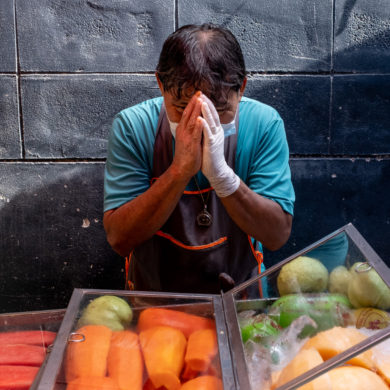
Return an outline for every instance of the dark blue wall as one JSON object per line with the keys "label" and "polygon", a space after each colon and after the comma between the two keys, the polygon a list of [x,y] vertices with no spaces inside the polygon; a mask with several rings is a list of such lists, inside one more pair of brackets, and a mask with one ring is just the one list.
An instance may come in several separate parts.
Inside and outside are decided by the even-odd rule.
{"label": "dark blue wall", "polygon": [[123,108],[159,94],[153,73],[163,41],[179,25],[209,21],[223,24],[233,31],[242,45],[250,74],[246,94],[276,107],[284,119],[291,152],[291,166],[297,198],[293,230],[290,241],[279,251],[266,254],[266,266],[275,263],[349,222],[353,223],[382,258],[390,265],[390,2],[386,0],[256,0],[239,2],[228,0],[169,0],[118,1],[104,0],[7,0],[0,3],[0,312],[66,307],[73,287],[122,289],[123,285],[123,262],[107,245],[102,225],[103,174],[108,134],[113,115]]}

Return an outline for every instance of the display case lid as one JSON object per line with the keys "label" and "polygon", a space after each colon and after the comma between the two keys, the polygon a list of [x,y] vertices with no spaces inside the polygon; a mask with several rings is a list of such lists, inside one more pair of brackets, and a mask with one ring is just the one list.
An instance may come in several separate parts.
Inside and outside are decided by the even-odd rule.
{"label": "display case lid", "polygon": [[[335,380],[340,371],[330,370],[345,363],[369,371],[375,380],[390,383],[390,346],[387,340],[390,336],[390,270],[352,224],[348,224],[284,260],[259,275],[236,287],[223,295],[224,307],[238,389],[255,388],[285,390],[294,389],[303,384],[315,380],[319,382]],[[343,376],[348,379],[350,372],[343,367]],[[377,363],[384,360],[387,365]],[[368,371],[362,371],[362,376],[366,375]]]}

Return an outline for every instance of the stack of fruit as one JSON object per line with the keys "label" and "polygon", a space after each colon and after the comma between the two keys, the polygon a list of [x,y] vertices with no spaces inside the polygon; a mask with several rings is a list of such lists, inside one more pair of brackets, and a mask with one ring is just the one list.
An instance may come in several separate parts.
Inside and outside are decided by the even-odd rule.
{"label": "stack of fruit", "polygon": [[132,326],[133,315],[132,310],[124,299],[114,296],[102,296],[92,301],[85,309],[78,323],[78,328],[72,335],[67,349],[65,363],[65,376],[68,390],[207,390],[223,390],[217,356],[218,350],[216,333],[214,320],[196,315],[164,308],[148,308],[141,311],[136,325]]}
{"label": "stack of fruit", "polygon": [[[390,310],[390,289],[374,269],[366,263],[357,262],[350,267],[338,266],[330,272],[319,260],[306,256],[301,256],[283,265],[278,275],[276,284],[281,297],[271,302],[263,313],[254,313],[251,319],[243,315],[240,324],[243,343],[250,340],[269,348],[273,367],[271,388],[276,388],[332,357],[352,347],[367,337],[357,329],[366,328],[373,330],[387,327],[390,323],[390,317],[386,310]],[[349,361],[346,366],[335,369],[302,387],[302,389],[375,389],[388,389],[387,384],[390,385],[390,355],[379,355],[370,350]],[[292,324],[305,316],[310,319],[299,335],[297,342],[299,354],[293,352],[289,362],[281,367],[278,360],[272,356],[273,347]]]}
{"label": "stack of fruit", "polygon": [[56,336],[55,332],[43,330],[24,330],[20,331],[13,331],[0,333],[0,389],[10,390],[14,389],[21,390],[28,390],[32,384],[38,371],[46,356],[47,347],[53,343]]}

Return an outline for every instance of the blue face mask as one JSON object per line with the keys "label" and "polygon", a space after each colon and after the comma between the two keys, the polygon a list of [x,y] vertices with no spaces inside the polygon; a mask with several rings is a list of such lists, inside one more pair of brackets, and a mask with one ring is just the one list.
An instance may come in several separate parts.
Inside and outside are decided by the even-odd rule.
{"label": "blue face mask", "polygon": [[229,136],[236,133],[235,118],[233,121],[226,124],[221,124],[222,129],[223,127],[225,137]]}

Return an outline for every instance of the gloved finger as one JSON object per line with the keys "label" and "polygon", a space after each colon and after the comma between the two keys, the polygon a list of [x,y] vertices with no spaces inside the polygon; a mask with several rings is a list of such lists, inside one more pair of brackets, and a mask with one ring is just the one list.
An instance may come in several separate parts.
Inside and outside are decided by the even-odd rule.
{"label": "gloved finger", "polygon": [[197,119],[200,120],[202,122],[203,128],[203,135],[206,142],[208,142],[212,136],[212,132],[207,122],[204,118],[200,117]]}
{"label": "gloved finger", "polygon": [[202,112],[203,116],[207,123],[213,135],[214,134],[217,132],[217,127],[211,112],[209,107],[207,103],[203,101],[202,106]]}
{"label": "gloved finger", "polygon": [[208,105],[212,115],[214,121],[217,127],[220,126],[220,121],[218,113],[212,101],[204,94],[202,94],[202,100],[204,100]]}

